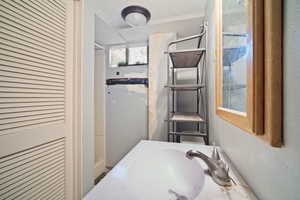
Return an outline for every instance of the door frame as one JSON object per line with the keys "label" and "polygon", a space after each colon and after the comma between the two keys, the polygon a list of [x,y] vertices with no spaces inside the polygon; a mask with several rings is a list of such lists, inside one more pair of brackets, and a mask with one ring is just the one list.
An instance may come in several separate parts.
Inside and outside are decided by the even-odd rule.
{"label": "door frame", "polygon": [[83,132],[84,132],[82,124],[83,123],[82,114],[83,107],[81,103],[82,103],[82,84],[82,71],[83,66],[82,59],[83,55],[82,44],[83,43],[82,36],[83,29],[82,22],[82,18],[83,0],[69,0],[72,5],[70,5],[72,8],[70,16],[74,19],[67,22],[72,23],[67,26],[71,28],[68,33],[72,34],[72,41],[68,44],[71,44],[68,50],[73,53],[70,54],[74,55],[70,58],[70,63],[72,67],[72,72],[68,74],[71,76],[71,82],[70,82],[72,89],[72,93],[70,98],[72,102],[67,104],[72,113],[72,117],[69,128],[68,134],[69,140],[68,140],[66,153],[68,154],[66,162],[67,162],[67,166],[73,166],[68,171],[66,175],[69,180],[69,184],[66,188],[68,197],[68,199],[73,200],[81,200],[83,196],[83,165],[82,161],[83,149]]}

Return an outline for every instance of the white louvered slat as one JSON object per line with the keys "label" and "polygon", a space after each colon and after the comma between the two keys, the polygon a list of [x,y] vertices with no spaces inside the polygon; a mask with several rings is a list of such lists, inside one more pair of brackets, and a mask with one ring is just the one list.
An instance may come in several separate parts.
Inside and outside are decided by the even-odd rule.
{"label": "white louvered slat", "polygon": [[48,36],[46,35],[49,33],[46,33],[39,29],[34,27],[30,27],[26,26],[28,24],[23,24],[22,21],[11,17],[11,16],[3,12],[0,12],[0,16],[2,19],[2,23],[7,24],[11,26],[15,27],[20,30],[23,30],[24,32],[43,39],[62,49],[63,49],[62,41],[59,41],[63,39],[61,39]]}
{"label": "white louvered slat", "polygon": [[63,2],[59,0],[54,0],[50,2],[55,3],[55,5],[59,7],[64,13],[65,11],[65,7],[64,2]]}
{"label": "white louvered slat", "polygon": [[[31,100],[29,99],[38,98],[46,98],[50,100],[48,101],[57,101],[49,98],[63,98],[64,96],[65,95],[61,92],[62,93],[53,93],[46,91],[39,90],[39,91],[34,90],[34,92],[27,91],[23,91],[17,92],[19,91],[14,90],[14,92],[5,92],[3,89],[2,91],[0,86],[0,102],[9,103],[13,102],[17,102],[17,100],[21,103],[24,102],[28,102]],[[12,99],[15,98],[21,98],[23,97],[24,99]],[[38,102],[39,101],[38,99],[34,99],[34,101]],[[40,95],[40,96],[38,95],[39,93]]]}
{"label": "white louvered slat", "polygon": [[[1,16],[8,19],[9,20],[13,21],[13,22],[29,28],[37,32],[37,31],[41,34],[46,35],[54,41],[59,42],[64,42],[64,38],[63,33],[58,33],[52,32],[54,31],[49,29],[51,28],[47,28],[42,24],[36,24],[34,19],[29,19],[24,17],[24,14],[17,13],[9,8],[10,6],[5,1],[1,1],[0,4],[1,5],[0,8],[1,13],[0,16]],[[35,30],[38,29],[40,30]]]}
{"label": "white louvered slat", "polygon": [[27,123],[31,123],[35,121],[41,120],[54,119],[58,119],[64,116],[59,110],[58,112],[52,111],[54,112],[43,113],[45,114],[40,114],[32,116],[28,115],[29,116],[20,116],[15,118],[7,119],[0,119],[0,124],[1,122],[0,129],[1,130],[3,130],[13,128],[17,124]]}
{"label": "white louvered slat", "polygon": [[31,109],[41,108],[45,108],[53,106],[64,106],[64,102],[62,101],[55,101],[51,102],[51,101],[49,102],[31,102],[13,103],[0,103],[0,113],[4,113],[7,111],[5,110],[10,110],[14,111],[18,109],[28,108]]}
{"label": "white louvered slat", "polygon": [[59,79],[55,78],[40,76],[34,74],[34,73],[29,74],[21,73],[16,72],[18,71],[10,72],[6,71],[2,71],[0,67],[0,76],[2,77],[6,77],[17,78],[26,80],[33,80],[47,82],[51,82],[64,83],[64,80]]}
{"label": "white louvered slat", "polygon": [[63,97],[61,98],[43,98],[42,97],[38,98],[32,98],[28,97],[30,98],[0,98],[0,104],[7,104],[9,107],[11,103],[15,103],[23,105],[21,104],[25,103],[40,103],[51,102],[55,102],[64,103],[64,99]]}
{"label": "white louvered slat", "polygon": [[[24,198],[20,200],[38,200],[45,199],[49,200],[52,198],[50,197],[55,197],[55,200],[59,200],[58,196],[63,196],[64,198],[64,179],[60,179],[60,180],[51,185],[54,186],[50,188],[46,185],[45,185],[34,192],[29,196],[27,197],[21,197]],[[44,193],[42,192],[45,191]],[[50,190],[51,189],[53,190]]]}
{"label": "white louvered slat", "polygon": [[[53,171],[57,172],[58,170],[62,170],[64,165],[63,161],[64,157],[62,156],[60,160],[52,160],[56,163],[47,163],[48,164],[44,166],[46,167],[34,168],[31,173],[21,175],[21,178],[17,177],[18,179],[19,180],[14,180],[13,178],[14,182],[9,182],[9,184],[5,185],[2,190],[4,192],[14,191],[16,187],[21,187],[29,183],[29,181],[34,180],[33,178],[40,177],[42,177],[42,175],[50,172],[52,173]],[[52,166],[50,165],[52,164]]]}
{"label": "white louvered slat", "polygon": [[[58,180],[52,178],[49,182],[52,185],[50,186],[55,186],[55,189],[50,190],[49,185],[47,184],[43,184],[43,183],[39,185],[35,188],[31,188],[28,192],[18,196],[15,200],[33,200],[38,199],[36,200],[47,199],[47,200],[50,199],[46,197],[46,198],[41,197],[41,195],[45,193],[48,193],[48,196],[63,196],[64,194],[64,182],[65,184],[63,177],[59,177],[61,178]],[[57,185],[61,186],[58,189]],[[55,200],[58,200],[58,198],[55,198]],[[62,172],[61,174],[63,175]],[[38,197],[39,195],[40,197]]]}
{"label": "white louvered slat", "polygon": [[54,86],[42,84],[28,84],[12,82],[1,82],[0,88],[1,87],[10,88],[14,89],[12,88],[30,89],[49,90],[52,91],[62,91],[63,93],[64,88],[59,86]]}
{"label": "white louvered slat", "polygon": [[30,86],[32,87],[27,88],[19,87],[4,87],[0,86],[0,93],[20,93],[27,94],[25,93],[36,94],[64,94],[64,91],[62,90],[57,90],[41,89],[35,89],[37,88]]}
{"label": "white louvered slat", "polygon": [[[10,83],[18,83],[23,84],[42,85],[49,86],[64,87],[64,83],[58,83],[54,81],[38,80],[32,79],[37,77],[33,77],[31,78],[29,77],[25,78],[9,76],[1,76],[1,72],[0,74],[0,82],[3,83],[5,82]],[[1,98],[0,100],[1,102]],[[40,80],[40,77],[39,78]]]}
{"label": "white louvered slat", "polygon": [[0,27],[1,27],[0,31],[0,37],[8,41],[12,41],[20,45],[26,46],[39,51],[44,52],[49,54],[49,56],[53,56],[57,57],[61,59],[65,59],[63,52],[63,49],[59,50],[56,48],[50,45],[47,45],[41,42],[37,42],[37,41],[23,35],[19,34],[17,34],[11,30],[8,29],[1,26],[4,25],[0,23]]}
{"label": "white louvered slat", "polygon": [[[28,4],[28,5],[36,10],[36,12],[41,13],[43,16],[48,17],[48,20],[52,20],[56,21],[53,23],[58,24],[64,26],[64,22],[65,21],[61,20],[65,18],[61,15],[53,15],[51,11],[43,5],[42,4],[43,2],[39,0],[38,1],[32,0],[21,0],[23,3]],[[49,3],[52,1],[47,2]],[[17,0],[13,0],[15,1]]]}
{"label": "white louvered slat", "polygon": [[[1,174],[2,179],[0,185],[1,183],[1,189],[3,189],[14,183],[20,182],[19,181],[19,180],[36,173],[35,170],[39,171],[45,169],[48,165],[53,167],[55,165],[59,163],[63,158],[61,155],[63,151],[63,148],[58,148],[57,151],[54,151],[50,154],[46,154],[42,157],[39,157],[35,159],[31,159],[31,161],[30,161],[25,162],[24,160],[26,159],[21,160],[24,162],[14,163],[12,163],[16,166],[5,171]],[[23,164],[25,165],[27,166],[23,166]]]}
{"label": "white louvered slat", "polygon": [[41,46],[46,49],[51,50],[51,52],[57,53],[59,54],[63,54],[64,48],[56,45],[52,43],[40,36],[36,34],[32,34],[32,33],[25,30],[22,30],[22,27],[19,26],[11,23],[9,24],[5,21],[1,21],[0,19],[0,31],[2,34],[6,34],[14,38],[18,38],[20,40],[25,41],[32,44],[36,45]]}
{"label": "white louvered slat", "polygon": [[21,11],[26,13],[27,15],[31,16],[44,23],[52,27],[61,31],[64,31],[64,26],[62,22],[60,21],[56,21],[51,18],[41,14],[41,12],[37,12],[41,10],[41,9],[36,10],[31,6],[19,0],[15,1],[16,0],[5,0],[5,2],[11,5],[17,9]]}
{"label": "white louvered slat", "polygon": [[[53,195],[57,193],[64,193],[64,169],[65,171],[64,157],[65,139],[63,138],[51,142],[10,155],[0,158],[0,200],[19,199],[34,199],[38,197]],[[61,187],[57,187],[57,185],[61,185]]]}
{"label": "white louvered slat", "polygon": [[[45,68],[38,67],[24,64],[25,63],[20,64],[22,63],[13,62],[8,60],[3,60],[2,58],[1,62],[3,67],[0,69],[4,69],[6,68],[9,72],[9,67],[11,68],[15,68],[14,72],[15,71],[19,70],[21,72],[19,73],[31,74],[36,72],[37,73],[44,73],[43,76],[48,76],[56,78],[64,78],[64,72],[53,70]],[[24,71],[21,71],[22,70]]]}
{"label": "white louvered slat", "polygon": [[27,184],[21,187],[17,187],[18,190],[16,191],[12,191],[15,193],[6,193],[6,197],[4,197],[5,199],[10,200],[23,199],[25,195],[26,196],[30,197],[32,193],[39,189],[39,188],[45,184],[55,184],[57,181],[57,179],[62,179],[62,176],[64,176],[64,169],[58,171],[56,171],[53,173],[48,173],[44,175],[46,176],[40,176],[40,178],[38,179],[33,179],[32,181],[25,183]]}
{"label": "white louvered slat", "polygon": [[50,116],[50,114],[59,114],[63,115],[64,107],[57,109],[52,108],[52,109],[39,110],[23,111],[16,112],[12,113],[1,113],[0,122],[1,123],[5,124],[6,123],[11,123],[17,121],[31,119],[33,119],[29,117],[37,117],[46,116],[44,115]]}
{"label": "white louvered slat", "polygon": [[53,66],[49,66],[39,63],[34,62],[29,60],[23,59],[25,58],[16,57],[9,55],[0,54],[0,59],[1,63],[2,61],[14,63],[21,64],[23,64],[25,68],[25,66],[31,66],[43,69],[45,69],[57,72],[64,73],[64,69],[62,68],[54,68]]}
{"label": "white louvered slat", "polygon": [[17,180],[13,179],[13,181],[7,182],[5,184],[1,189],[2,192],[4,193],[8,193],[15,190],[15,188],[25,186],[30,184],[30,181],[35,181],[41,178],[45,175],[51,173],[52,175],[53,171],[57,171],[63,169],[63,163],[64,161],[62,156],[60,160],[55,160],[55,165],[54,163],[43,166],[42,168],[34,168],[30,171],[33,173],[24,174],[22,175],[22,179],[17,177],[19,179]]}
{"label": "white louvered slat", "polygon": [[65,63],[61,63],[58,61],[54,61],[56,62],[51,61],[51,59],[46,58],[43,56],[29,52],[24,51],[24,50],[4,45],[1,45],[0,48],[0,53],[1,55],[5,55],[13,57],[15,57],[30,61],[32,62],[41,64],[46,65],[60,69],[63,68],[64,64]]}
{"label": "white louvered slat", "polygon": [[[27,116],[27,112],[34,111],[39,111],[54,110],[58,110],[58,109],[63,111],[64,107],[63,103],[62,105],[53,105],[39,106],[31,107],[33,106],[27,107],[19,107],[9,108],[1,109],[1,106],[0,109],[0,118],[4,118],[4,114],[20,113],[24,112]],[[2,113],[3,115],[3,116],[1,115]]]}
{"label": "white louvered slat", "polygon": [[64,27],[62,26],[55,26],[55,24],[51,23],[40,16],[36,14],[30,10],[25,8],[23,4],[19,1],[16,1],[14,2],[10,0],[2,0],[4,8],[8,9],[9,11],[13,12],[30,21],[30,23],[36,26],[40,26],[47,29],[47,30],[59,35],[63,38],[64,38]]}
{"label": "white louvered slat", "polygon": [[64,116],[58,117],[60,116],[53,116],[51,117],[44,118],[38,119],[32,119],[27,121],[19,122],[13,124],[1,125],[0,132],[1,130],[1,135],[3,135],[13,133],[13,131],[19,131],[23,129],[24,128],[29,127],[29,126],[33,128],[38,126],[50,124],[56,122],[56,123],[60,122],[64,122]]}
{"label": "white louvered slat", "polygon": [[28,200],[35,200],[46,199],[51,200],[53,199],[57,200],[64,199],[64,189],[63,191],[64,182],[62,181],[61,183],[57,183],[57,184],[48,189],[48,191],[42,194],[37,195],[32,197],[32,199],[25,199]]}
{"label": "white louvered slat", "polygon": [[[45,60],[50,61],[54,61],[55,63],[62,64],[64,63],[64,58],[59,57],[57,56],[53,56],[47,52],[42,51],[44,50],[36,49],[32,46],[28,46],[21,43],[19,43],[16,41],[4,39],[0,38],[0,45],[5,45],[8,50],[15,51],[17,50],[23,52],[27,52],[31,54],[35,54],[37,56],[44,57]],[[3,46],[2,48],[4,48]]]}
{"label": "white louvered slat", "polygon": [[41,77],[47,77],[60,80],[64,80],[64,76],[62,75],[53,74],[53,73],[42,72],[34,70],[30,70],[16,67],[12,66],[10,66],[2,65],[1,70],[2,71],[4,71],[18,73],[30,75],[33,75]]}
{"label": "white louvered slat", "polygon": [[40,1],[29,0],[33,2],[41,8],[43,8],[47,11],[49,11],[55,13],[55,16],[58,16],[63,19],[64,17],[65,19],[65,11],[59,8],[61,7],[57,6],[59,5],[52,2],[54,1],[46,1],[38,0]]}
{"label": "white louvered slat", "polygon": [[[21,55],[21,58],[34,62],[59,68],[63,68],[64,62],[61,60],[55,58],[51,58],[47,57],[40,52],[41,51],[31,50],[26,50],[25,46],[20,45],[16,44],[13,46],[12,47],[13,43],[7,41],[6,43],[4,40],[0,39],[0,45],[1,50],[0,52],[3,56],[4,55],[15,57],[20,57]],[[6,54],[3,53],[7,50]],[[39,52],[41,53],[36,53]],[[19,49],[18,47],[19,45]]]}
{"label": "white louvered slat", "polygon": [[2,179],[1,182],[1,189],[5,188],[9,185],[15,182],[18,182],[19,179],[29,176],[35,173],[35,170],[40,170],[45,168],[52,163],[51,167],[52,166],[59,163],[63,158],[61,155],[62,151],[63,153],[63,148],[59,147],[56,151],[52,150],[52,153],[45,154],[43,151],[44,155],[39,157],[35,156],[35,159],[30,159],[31,157],[26,156],[29,158],[27,162],[25,159],[21,160],[23,162],[16,162],[12,164],[16,167],[14,167],[8,166],[6,171],[3,171],[1,174]]}
{"label": "white louvered slat", "polygon": [[0,98],[25,98],[23,99],[30,98],[64,98],[64,95],[62,94],[57,94],[41,93],[8,93],[0,92]]}
{"label": "white louvered slat", "polygon": [[44,6],[41,6],[38,1],[25,0],[12,0],[16,3],[18,3],[25,7],[28,10],[49,22],[61,28],[64,28],[65,24],[65,22],[63,19],[66,17],[63,17],[51,14],[51,11],[49,14],[49,9],[45,9]]}
{"label": "white louvered slat", "polygon": [[62,49],[65,47],[58,41],[48,36],[44,33],[37,29],[33,29],[24,25],[20,20],[15,20],[11,18],[7,18],[9,17],[11,17],[4,13],[0,13],[1,20],[2,24],[6,24],[8,29],[12,29],[9,27],[13,27],[14,29],[21,30],[23,33],[24,34],[28,36],[40,38],[46,42],[54,44],[52,45],[54,46],[58,46],[56,47]]}

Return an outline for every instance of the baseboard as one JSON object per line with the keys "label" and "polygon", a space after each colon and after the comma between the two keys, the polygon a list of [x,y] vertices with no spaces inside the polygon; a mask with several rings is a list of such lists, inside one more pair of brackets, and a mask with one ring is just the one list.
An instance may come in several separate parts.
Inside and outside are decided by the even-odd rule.
{"label": "baseboard", "polygon": [[96,164],[95,162],[94,171],[94,176],[95,178],[99,177],[102,173],[106,171],[105,164],[104,160],[102,160],[98,161]]}

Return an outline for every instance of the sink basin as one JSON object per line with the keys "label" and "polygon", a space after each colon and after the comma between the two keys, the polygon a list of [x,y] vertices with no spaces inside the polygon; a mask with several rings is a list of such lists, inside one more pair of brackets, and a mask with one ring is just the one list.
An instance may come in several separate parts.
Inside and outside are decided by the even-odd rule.
{"label": "sink basin", "polygon": [[[190,160],[185,157],[185,153],[191,149],[200,151],[208,155],[212,153],[213,148],[209,146],[200,145],[171,143],[154,141],[141,141],[84,197],[83,200],[173,200],[203,200],[207,199],[242,200],[258,200],[251,191],[248,186],[244,186],[245,182],[237,177],[233,172],[233,168],[230,169],[231,177],[237,181],[237,185],[232,189],[225,192],[216,185],[210,177],[205,179],[203,166],[206,170],[206,165],[198,159],[194,159]],[[239,186],[242,181],[243,187]]]}
{"label": "sink basin", "polygon": [[157,151],[150,152],[140,157],[137,162],[131,163],[126,174],[128,187],[134,194],[137,190],[142,193],[144,199],[180,200],[193,200],[200,192],[204,184],[204,172],[199,163],[195,160],[190,160],[185,157],[185,152],[171,149],[166,149]]}

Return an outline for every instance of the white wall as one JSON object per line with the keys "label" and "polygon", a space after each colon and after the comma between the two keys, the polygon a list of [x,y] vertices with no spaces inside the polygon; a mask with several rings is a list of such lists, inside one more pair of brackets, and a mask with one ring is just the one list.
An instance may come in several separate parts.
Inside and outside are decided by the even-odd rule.
{"label": "white wall", "polygon": [[167,123],[164,121],[167,117],[167,91],[165,87],[167,84],[167,75],[168,77],[167,68],[167,57],[164,53],[167,49],[168,43],[171,41],[176,39],[176,33],[155,33],[150,35],[149,40],[149,63],[148,76],[149,80],[148,99],[148,129],[149,139],[152,140],[167,141]]}
{"label": "white wall", "polygon": [[95,68],[94,79],[95,77],[94,84],[95,94],[94,98],[95,102],[95,154],[95,165],[94,176],[95,178],[99,176],[100,174],[104,172],[105,168],[105,132],[105,73],[106,69],[105,62],[105,51],[103,50],[96,50],[95,57]]}
{"label": "white wall", "polygon": [[215,98],[214,71],[216,62],[215,51],[215,24],[214,17],[215,13],[214,6],[214,1],[208,1],[208,7],[207,11],[209,24],[209,65],[210,73],[209,77],[210,95],[210,129],[213,138],[210,140],[215,140],[225,151],[229,156],[245,179],[255,192],[259,199],[266,200],[295,200],[300,198],[300,136],[299,132],[300,112],[299,102],[300,102],[300,43],[300,0],[285,0],[283,9],[284,13],[284,141],[285,145],[281,148],[273,148],[256,138],[219,118],[215,113]]}
{"label": "white wall", "polygon": [[82,61],[83,67],[81,72],[82,76],[82,107],[83,111],[82,115],[83,125],[82,129],[83,133],[82,143],[83,147],[82,157],[83,161],[82,165],[83,169],[83,178],[82,182],[83,186],[83,194],[86,194],[94,185],[94,157],[95,159],[94,151],[95,147],[94,146],[94,70],[95,52],[94,48],[95,38],[95,12],[99,9],[101,5],[101,1],[93,0],[84,0],[82,10],[83,15],[82,24],[83,22],[82,29],[82,50],[83,56]]}

